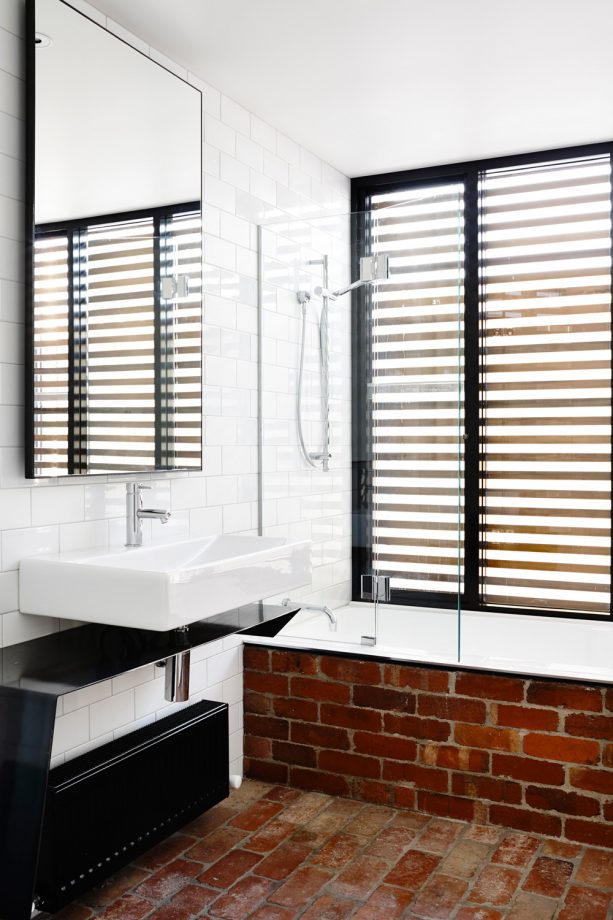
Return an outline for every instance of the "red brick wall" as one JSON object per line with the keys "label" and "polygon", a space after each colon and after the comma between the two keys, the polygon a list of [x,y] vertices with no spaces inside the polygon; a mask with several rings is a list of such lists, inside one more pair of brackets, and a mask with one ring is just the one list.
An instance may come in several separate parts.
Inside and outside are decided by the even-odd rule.
{"label": "red brick wall", "polygon": [[491,823],[613,849],[613,690],[567,682],[500,676],[296,652],[246,645],[244,679],[246,776],[481,823]]}

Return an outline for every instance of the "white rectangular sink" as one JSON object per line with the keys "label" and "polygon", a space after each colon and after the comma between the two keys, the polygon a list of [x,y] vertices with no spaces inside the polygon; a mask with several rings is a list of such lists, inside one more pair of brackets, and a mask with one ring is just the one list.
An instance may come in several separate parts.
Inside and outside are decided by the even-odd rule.
{"label": "white rectangular sink", "polygon": [[25,558],[19,563],[20,610],[24,613],[160,631],[171,630],[275,594],[285,593],[311,581],[310,541],[288,543],[284,539],[266,537],[223,535],[190,540],[171,544],[133,548],[99,549]]}

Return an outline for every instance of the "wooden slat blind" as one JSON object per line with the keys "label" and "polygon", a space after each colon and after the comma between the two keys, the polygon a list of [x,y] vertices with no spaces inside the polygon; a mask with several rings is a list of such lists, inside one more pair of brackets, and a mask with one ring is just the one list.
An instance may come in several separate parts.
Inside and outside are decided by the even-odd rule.
{"label": "wooden slat blind", "polygon": [[463,190],[461,184],[455,183],[420,190],[413,196],[406,193],[379,194],[372,197],[371,249],[390,255],[390,280],[372,288],[372,323],[371,434],[373,465],[373,566],[379,573],[390,575],[393,589],[455,593],[461,590],[462,552],[461,427],[463,407],[461,384],[463,321]]}
{"label": "wooden slat blind", "polygon": [[[480,607],[595,616],[611,614],[611,407],[612,185],[609,153],[496,169],[476,166],[466,171],[478,192],[470,211],[471,226],[464,227],[462,183],[408,186],[406,191],[371,195],[372,249],[391,254],[392,277],[374,291],[369,386],[372,402],[369,436],[373,465],[372,500],[372,557],[374,569],[392,576],[392,587],[409,592],[412,602],[432,602],[432,595],[464,591]],[[464,477],[462,444],[464,403],[459,385],[465,362],[480,371],[470,377],[470,413],[478,442],[469,471],[472,509],[479,511],[465,546],[463,526]],[[464,356],[463,231],[475,241],[470,296],[471,353]]]}
{"label": "wooden slat blind", "polygon": [[[162,468],[200,468],[201,435],[201,213],[182,210],[174,213],[72,227],[65,233],[41,233],[36,244],[35,271],[35,469],[39,475],[60,475],[72,472],[146,471]],[[189,277],[189,294],[165,300],[161,297],[161,278],[181,274]],[[74,366],[72,387],[70,381],[70,365]]]}
{"label": "wooden slat blind", "polygon": [[481,590],[485,604],[537,609],[608,614],[610,610],[611,500],[611,167],[608,155],[484,173],[481,182],[482,357],[483,361],[481,471],[483,510],[481,553]]}
{"label": "wooden slat blind", "polygon": [[155,231],[153,218],[90,227],[81,234],[80,255],[84,302],[80,311],[83,347],[81,353],[82,378],[86,386],[83,394],[82,465],[90,472],[104,472],[116,469],[139,470],[155,468],[155,436],[156,414],[154,333],[155,301]]}

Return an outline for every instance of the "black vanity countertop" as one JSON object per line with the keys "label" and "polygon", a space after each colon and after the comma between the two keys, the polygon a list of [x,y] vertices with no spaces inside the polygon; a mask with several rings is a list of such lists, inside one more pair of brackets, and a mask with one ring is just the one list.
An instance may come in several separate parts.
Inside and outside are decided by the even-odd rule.
{"label": "black vanity countertop", "polygon": [[241,633],[269,636],[276,634],[298,609],[258,603],[244,606],[192,624],[186,632],[163,632],[94,624],[73,628],[44,637],[0,649],[0,686],[24,689],[57,696],[161,660],[188,649],[192,649],[232,634]]}

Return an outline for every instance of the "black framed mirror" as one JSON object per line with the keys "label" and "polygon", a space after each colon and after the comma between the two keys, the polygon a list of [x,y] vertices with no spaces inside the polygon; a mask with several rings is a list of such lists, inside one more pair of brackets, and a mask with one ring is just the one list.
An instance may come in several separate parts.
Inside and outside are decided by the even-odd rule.
{"label": "black framed mirror", "polygon": [[62,0],[27,0],[26,379],[26,477],[40,477],[202,469],[202,354],[201,92]]}

